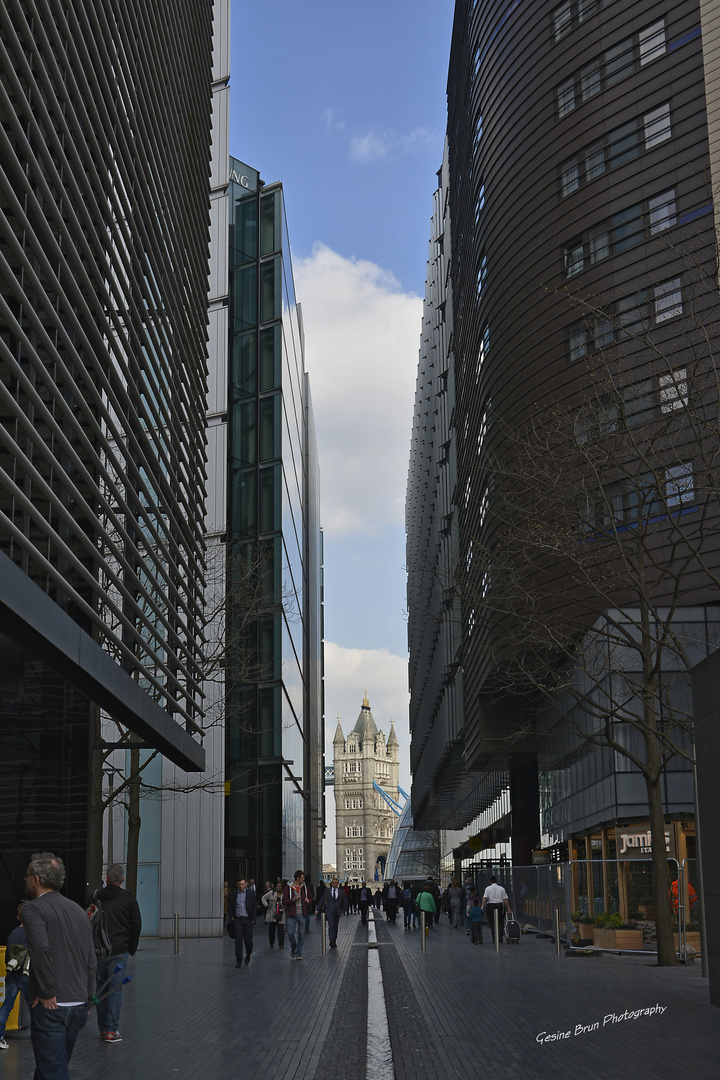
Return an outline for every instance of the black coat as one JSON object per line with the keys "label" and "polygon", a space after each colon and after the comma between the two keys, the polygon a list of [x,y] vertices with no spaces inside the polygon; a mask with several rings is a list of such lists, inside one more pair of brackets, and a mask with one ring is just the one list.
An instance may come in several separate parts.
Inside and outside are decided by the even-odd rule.
{"label": "black coat", "polygon": [[138,902],[128,891],[115,884],[108,884],[104,887],[97,890],[94,896],[100,903],[102,910],[105,915],[113,954],[128,953],[133,956],[137,949],[142,926],[142,921]]}
{"label": "black coat", "polygon": [[342,888],[338,888],[338,898],[334,899],[332,893],[332,888],[328,887],[325,892],[319,905],[319,912],[325,911],[329,914],[334,912],[338,917],[347,912],[349,906],[347,897]]}
{"label": "black coat", "polygon": [[[256,916],[257,908],[257,898],[256,893],[248,888],[245,888],[245,903],[248,916],[254,921]],[[230,892],[228,900],[228,914],[235,918],[236,906],[236,901],[239,891],[237,887]]]}

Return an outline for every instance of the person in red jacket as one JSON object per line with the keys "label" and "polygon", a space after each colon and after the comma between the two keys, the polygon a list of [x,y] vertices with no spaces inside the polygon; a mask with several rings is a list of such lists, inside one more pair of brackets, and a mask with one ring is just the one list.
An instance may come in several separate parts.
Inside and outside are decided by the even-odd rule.
{"label": "person in red jacket", "polygon": [[305,882],[305,876],[303,871],[299,870],[295,872],[293,882],[286,885],[283,891],[282,901],[286,914],[286,929],[291,945],[291,960],[302,960],[305,920],[313,900],[313,892]]}

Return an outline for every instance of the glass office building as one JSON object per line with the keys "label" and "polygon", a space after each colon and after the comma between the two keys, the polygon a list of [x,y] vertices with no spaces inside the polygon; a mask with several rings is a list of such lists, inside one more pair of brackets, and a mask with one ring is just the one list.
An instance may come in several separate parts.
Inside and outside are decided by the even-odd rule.
{"label": "glass office building", "polygon": [[97,850],[98,815],[91,812],[90,763],[101,711],[187,772],[202,769],[202,677],[204,458],[213,7],[211,0],[167,0],[160,19],[156,5],[134,3],[131,27],[119,7],[99,0],[49,1],[38,8],[21,0],[6,0],[0,22],[0,627],[0,817],[4,851],[0,890],[7,914],[14,909],[30,852],[51,847],[67,861],[67,893],[83,901],[90,850]]}
{"label": "glass office building", "polygon": [[314,881],[320,877],[323,822],[321,616],[322,565],[317,454],[308,379],[305,371],[302,314],[295,296],[282,185],[262,183],[258,173],[236,159],[230,159],[230,237],[227,556],[228,582],[226,697],[226,879],[233,882],[240,872],[263,883],[303,868]]}

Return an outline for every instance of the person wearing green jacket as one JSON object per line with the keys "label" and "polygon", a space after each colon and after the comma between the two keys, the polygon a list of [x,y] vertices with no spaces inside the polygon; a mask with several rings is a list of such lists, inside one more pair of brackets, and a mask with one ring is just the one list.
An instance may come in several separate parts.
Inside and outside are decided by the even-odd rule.
{"label": "person wearing green jacket", "polygon": [[426,913],[426,933],[428,933],[434,921],[434,916],[437,909],[436,901],[433,893],[428,890],[426,886],[422,886],[416,897],[416,905],[419,911]]}

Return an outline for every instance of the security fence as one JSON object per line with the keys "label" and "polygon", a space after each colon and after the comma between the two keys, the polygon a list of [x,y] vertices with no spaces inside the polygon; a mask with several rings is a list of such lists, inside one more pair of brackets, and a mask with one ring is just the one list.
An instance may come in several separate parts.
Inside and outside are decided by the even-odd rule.
{"label": "security fence", "polygon": [[[632,951],[642,949],[653,952],[655,937],[655,905],[653,895],[653,866],[650,858],[634,858],[625,860],[605,860],[597,859],[529,866],[472,866],[464,875],[473,877],[481,896],[493,875],[505,889],[515,917],[523,926],[541,933],[555,934],[555,912],[558,911],[561,940],[570,945],[574,933],[587,942],[592,938],[594,947]],[[685,959],[690,947],[700,954],[700,892],[697,877],[697,861],[669,859],[667,895],[673,914],[676,950]],[[635,924],[635,936],[613,932],[618,921],[624,924]],[[606,929],[595,925],[597,920],[608,923]],[[628,930],[624,925],[618,931]]]}

